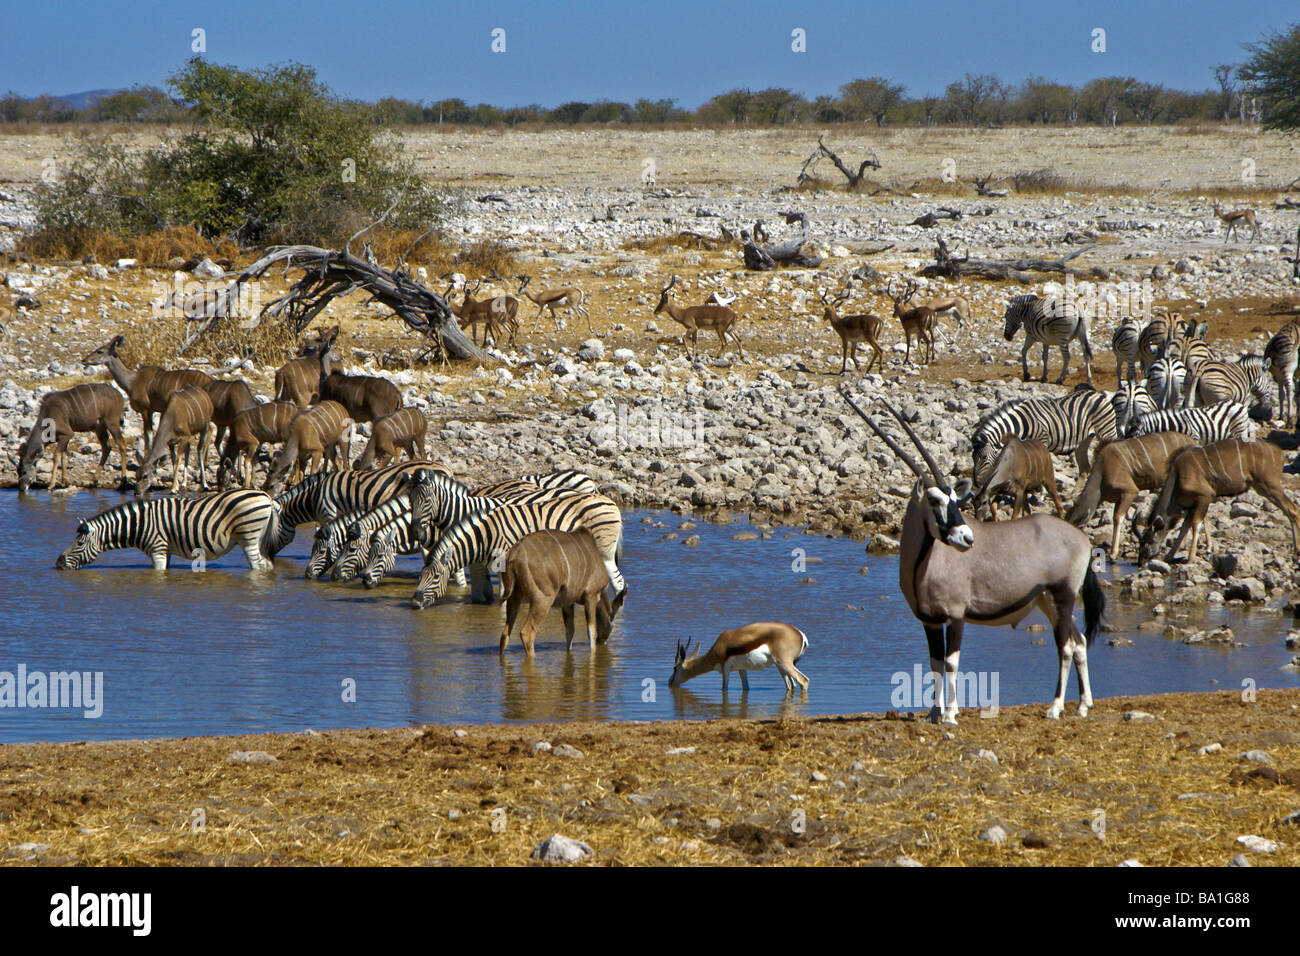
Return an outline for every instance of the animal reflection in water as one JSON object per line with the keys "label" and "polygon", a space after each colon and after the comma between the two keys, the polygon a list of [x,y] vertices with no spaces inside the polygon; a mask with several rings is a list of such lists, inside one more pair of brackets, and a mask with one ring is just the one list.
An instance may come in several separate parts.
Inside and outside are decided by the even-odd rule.
{"label": "animal reflection in water", "polygon": [[669,686],[675,688],[690,679],[714,671],[721,671],[723,694],[727,693],[729,672],[739,671],[744,692],[749,690],[748,671],[761,670],[775,664],[785,683],[787,696],[794,694],[796,685],[805,697],[810,680],[794,666],[804,655],[809,643],[804,632],[788,624],[776,622],[762,622],[723,632],[707,653],[688,656],[688,647],[679,641]]}

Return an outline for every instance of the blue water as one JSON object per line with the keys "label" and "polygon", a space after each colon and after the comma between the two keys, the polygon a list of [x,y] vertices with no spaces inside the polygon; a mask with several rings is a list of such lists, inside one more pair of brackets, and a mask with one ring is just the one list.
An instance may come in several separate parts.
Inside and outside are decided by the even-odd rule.
{"label": "blue water", "polygon": [[[80,711],[0,707],[0,742],[86,740],[420,724],[841,714],[892,709],[900,682],[928,659],[923,632],[898,594],[896,558],[867,558],[861,543],[777,529],[768,541],[733,541],[746,524],[699,525],[672,542],[660,539],[684,520],[669,512],[628,512],[623,566],[631,590],[610,642],[589,656],[579,613],[574,653],[565,654],[560,614],[552,611],[530,664],[515,637],[502,664],[497,652],[503,609],[471,605],[454,591],[448,602],[420,613],[408,607],[417,563],[404,558],[396,575],[371,593],[357,584],[310,583],[301,577],[311,533],[304,526],[271,575],[251,575],[237,550],[195,574],[184,561],[165,574],[154,573],[141,552],[112,552],[80,572],[55,572],[53,559],[72,541],[77,520],[121,501],[116,495],[85,492],[53,499],[43,492],[24,498],[1,493],[0,670],[103,672],[103,715],[91,720]],[[1195,627],[1229,622],[1248,648],[1189,647],[1136,628],[1145,612],[1117,606],[1108,615],[1136,645],[1117,649],[1099,640],[1089,655],[1095,696],[1239,688],[1248,677],[1259,687],[1300,687],[1300,676],[1277,669],[1292,656],[1283,649],[1285,617],[1216,609]],[[709,644],[722,630],[757,620],[786,620],[807,632],[811,646],[799,666],[812,679],[808,701],[787,701],[776,668],[750,674],[751,692],[742,700],[738,674],[724,702],[718,674],[703,675],[676,692],[667,688],[676,640],[694,638]],[[1050,633],[1025,630],[1043,617],[1035,612],[1019,629],[967,627],[960,670],[997,678],[999,704],[1048,702],[1058,670]],[[810,563],[798,570],[794,549],[803,549]],[[355,702],[344,701],[348,681],[355,682]],[[681,543],[688,534],[700,535],[698,548]],[[1067,713],[1076,698],[1072,678]],[[668,527],[643,525],[646,516]]]}

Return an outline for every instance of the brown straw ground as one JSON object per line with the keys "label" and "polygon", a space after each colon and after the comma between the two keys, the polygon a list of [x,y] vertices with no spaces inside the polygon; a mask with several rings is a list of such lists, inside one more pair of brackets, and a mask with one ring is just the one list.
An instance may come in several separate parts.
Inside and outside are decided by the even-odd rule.
{"label": "brown straw ground", "polygon": [[[1300,810],[1300,691],[1263,691],[1249,704],[1234,692],[1105,699],[1088,719],[1042,720],[1039,707],[1005,708],[992,720],[967,711],[956,731],[898,715],[783,720],[399,728],[95,743],[0,746],[0,857],[10,863],[109,865],[222,864],[528,864],[533,847],[554,832],[589,843],[593,862],[608,864],[884,864],[904,854],[926,865],[1113,865],[1132,857],[1147,865],[1223,865],[1241,851],[1256,865],[1300,864],[1300,826],[1284,819]],[[1282,844],[1275,853],[1249,853],[1236,839],[1250,833]],[[265,751],[276,763],[231,762],[234,751]],[[1000,846],[979,839],[995,823],[1009,834]],[[1124,720],[1129,710],[1147,711],[1153,720]],[[1265,750],[1271,763],[1240,756]],[[1197,749],[1217,742],[1222,749],[1203,755]]]}

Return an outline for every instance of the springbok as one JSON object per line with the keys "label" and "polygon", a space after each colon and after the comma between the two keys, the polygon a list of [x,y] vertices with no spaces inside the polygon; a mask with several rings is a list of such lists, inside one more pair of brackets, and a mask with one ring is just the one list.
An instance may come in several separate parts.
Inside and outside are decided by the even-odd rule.
{"label": "springbok", "polygon": [[698,332],[702,329],[714,329],[720,338],[718,357],[722,355],[729,335],[736,345],[741,359],[743,360],[743,348],[734,327],[738,320],[737,314],[727,306],[708,304],[684,307],[671,304],[668,298],[669,292],[679,281],[675,274],[662,290],[654,314],[665,312],[689,332],[692,345],[693,357],[698,355]]}
{"label": "springbok", "polygon": [[904,291],[897,296],[893,293],[892,278],[886,285],[884,293],[893,303],[893,314],[899,319],[904,331],[906,340],[905,361],[911,364],[910,351],[913,337],[917,338],[919,344],[927,349],[922,364],[928,364],[933,360],[934,352],[935,310],[928,306],[918,305],[907,309],[903,308],[916,293],[918,286],[914,281],[908,280]]}
{"label": "springbok", "polygon": [[124,484],[126,479],[126,446],[122,431],[124,404],[123,396],[116,388],[105,383],[88,383],[64,390],[51,392],[42,397],[31,432],[20,448],[18,459],[11,458],[19,474],[18,492],[25,495],[36,475],[36,466],[47,443],[54,443],[54,460],[49,482],[49,491],[58,488],[61,471],[63,484],[67,486],[66,463],[67,446],[76,432],[94,431],[101,446],[101,456],[95,473],[95,487],[99,485],[100,474],[115,445],[118,451]]}
{"label": "springbok", "polygon": [[1171,458],[1168,473],[1160,493],[1149,514],[1146,528],[1140,533],[1139,566],[1146,564],[1159,549],[1170,527],[1180,511],[1184,516],[1180,530],[1165,559],[1172,562],[1190,528],[1191,534],[1188,562],[1195,558],[1200,527],[1205,527],[1207,551],[1213,552],[1210,528],[1205,519],[1210,503],[1220,497],[1235,497],[1251,489],[1283,510],[1291,527],[1294,553],[1300,558],[1300,509],[1287,496],[1281,485],[1282,453],[1280,448],[1267,441],[1247,441],[1233,438],[1203,446],[1186,447]]}
{"label": "springbok", "polygon": [[539,306],[531,331],[535,330],[540,321],[543,310],[549,310],[556,330],[560,330],[562,325],[555,311],[556,307],[567,308],[571,317],[575,319],[578,312],[587,318],[589,331],[593,331],[589,311],[584,307],[585,294],[580,288],[570,286],[542,289],[535,293],[527,290],[531,277],[521,273],[517,278],[521,280],[521,284],[517,292]]}
{"label": "springbok", "polygon": [[601,554],[590,531],[580,529],[573,532],[545,530],[526,535],[507,552],[501,576],[502,589],[501,602],[506,604],[506,618],[500,640],[500,655],[504,654],[522,602],[526,599],[530,607],[519,634],[526,654],[533,657],[535,636],[550,610],[558,606],[562,612],[566,635],[566,651],[571,651],[574,637],[575,605],[583,604],[589,648],[593,654],[597,644],[608,641],[613,619],[626,596],[622,592],[611,605],[604,589],[610,582]]}
{"label": "springbok", "polygon": [[[1087,648],[1098,634],[1106,601],[1091,563],[1091,543],[1083,532],[1053,515],[1037,514],[1006,522],[966,524],[958,508],[971,494],[971,480],[960,480],[955,490],[946,485],[939,468],[903,417],[887,402],[886,407],[898,421],[929,466],[929,475],[841,389],[844,399],[917,477],[904,518],[899,559],[900,588],[914,616],[924,624],[937,696],[929,719],[957,723],[956,681],[964,624],[1016,625],[1037,605],[1052,623],[1060,668],[1054,697],[1045,717],[1060,718],[1072,660],[1077,673],[1080,697],[1078,714],[1085,717],[1093,705],[1087,666]],[[1085,615],[1086,641],[1071,617],[1078,593],[1082,593]]]}
{"label": "springbok", "polygon": [[321,381],[330,374],[331,370],[334,343],[339,335],[339,326],[325,332],[314,342],[304,345],[298,356],[279,368],[275,374],[275,401],[289,401],[303,409],[320,400]]}
{"label": "springbok", "polygon": [[1215,201],[1212,207],[1217,218],[1225,223],[1225,245],[1233,235],[1239,224],[1243,222],[1250,226],[1253,231],[1253,238],[1258,240],[1262,237],[1254,209],[1249,208],[1227,211],[1223,210],[1219,202]]}
{"label": "springbok", "polygon": [[749,692],[747,671],[764,669],[775,664],[785,683],[787,696],[793,695],[797,685],[805,697],[810,680],[795,667],[808,647],[808,640],[804,632],[788,624],[777,622],[759,622],[723,632],[705,654],[690,655],[687,645],[678,641],[673,671],[669,680],[669,687],[677,687],[686,681],[713,671],[721,672],[723,695],[727,693],[729,672],[740,671],[743,692]]}
{"label": "springbok", "polygon": [[1066,519],[1077,527],[1082,527],[1102,503],[1114,503],[1113,526],[1109,554],[1112,559],[1118,559],[1121,525],[1140,492],[1160,489],[1165,481],[1171,456],[1185,447],[1196,443],[1192,437],[1179,432],[1159,432],[1137,438],[1130,438],[1108,443],[1099,449],[1088,478]]}
{"label": "springbok", "polygon": [[857,314],[840,316],[835,308],[850,297],[852,291],[845,289],[832,300],[827,300],[823,293],[817,293],[825,307],[824,317],[842,341],[842,364],[839,375],[845,374],[848,360],[852,357],[856,372],[859,368],[856,351],[860,343],[866,342],[873,351],[866,370],[868,372],[877,364],[883,370],[884,352],[877,340],[884,321],[872,314]]}
{"label": "springbok", "polygon": [[1062,504],[1057,490],[1051,454],[1043,443],[1036,440],[1024,441],[1013,435],[1008,435],[983,485],[973,498],[977,517],[987,509],[992,521],[997,521],[996,495],[1009,491],[1015,495],[1011,519],[1029,513],[1025,495],[1029,489],[1042,488],[1051,496],[1058,517],[1064,517]]}

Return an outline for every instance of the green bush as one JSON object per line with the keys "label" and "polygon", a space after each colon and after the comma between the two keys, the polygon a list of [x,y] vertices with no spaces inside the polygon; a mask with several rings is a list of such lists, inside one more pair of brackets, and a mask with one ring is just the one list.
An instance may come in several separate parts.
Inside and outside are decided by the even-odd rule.
{"label": "green bush", "polygon": [[143,152],[101,137],[86,140],[54,183],[40,185],[35,196],[40,230],[93,229],[128,237],[190,223],[207,239],[230,238],[245,247],[272,241],[337,245],[387,212],[386,227],[426,229],[445,213],[444,198],[413,174],[411,163],[393,155],[400,147],[381,140],[372,111],[339,101],[317,78],[314,69],[296,63],[247,72],[194,59],[168,81],[178,101],[188,106],[193,129]]}

